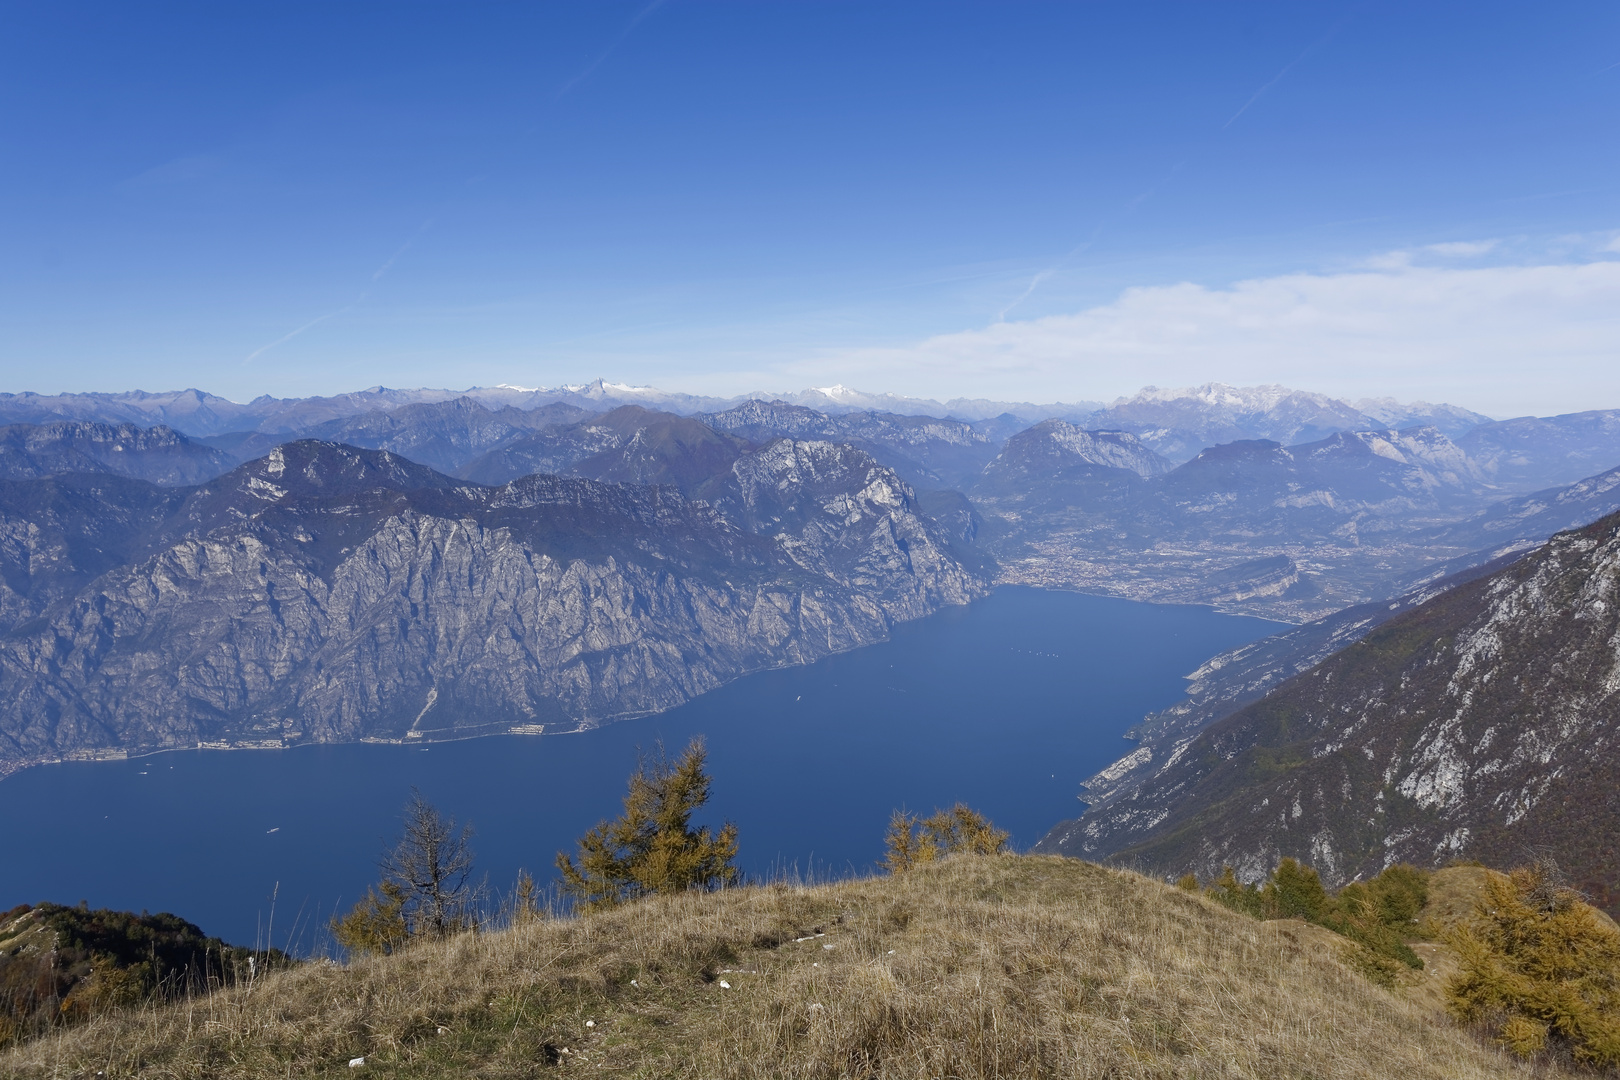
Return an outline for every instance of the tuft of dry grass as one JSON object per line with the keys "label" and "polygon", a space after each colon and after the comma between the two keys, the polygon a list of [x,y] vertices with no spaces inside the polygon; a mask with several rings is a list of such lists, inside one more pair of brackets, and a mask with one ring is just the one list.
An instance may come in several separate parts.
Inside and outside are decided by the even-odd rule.
{"label": "tuft of dry grass", "polygon": [[698,1078],[1304,1077],[1463,1080],[1569,1074],[1519,1063],[1414,1003],[1376,987],[1341,963],[1335,949],[1285,923],[1258,923],[1203,898],[1134,874],[1061,857],[958,856],[902,875],[806,887],[776,885],[656,898],[574,919],[527,922],[499,932],[465,935],[346,965],[312,964],[177,1005],[110,1014],[0,1054],[0,1075],[20,1077],[524,1077],[563,1074]]}

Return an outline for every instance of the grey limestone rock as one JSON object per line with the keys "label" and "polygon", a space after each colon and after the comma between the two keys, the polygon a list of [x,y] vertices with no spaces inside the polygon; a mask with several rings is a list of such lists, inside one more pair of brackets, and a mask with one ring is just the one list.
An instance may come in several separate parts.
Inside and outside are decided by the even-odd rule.
{"label": "grey limestone rock", "polygon": [[0,761],[10,768],[70,754],[194,745],[455,737],[537,725],[570,730],[671,707],[750,671],[805,662],[883,639],[893,624],[981,595],[984,583],[950,556],[938,527],[918,513],[911,489],[860,451],[825,443],[782,440],[739,458],[711,505],[668,488],[535,475],[496,488],[458,482],[388,453],[314,442],[291,443],[185,496],[146,545],[0,641]]}

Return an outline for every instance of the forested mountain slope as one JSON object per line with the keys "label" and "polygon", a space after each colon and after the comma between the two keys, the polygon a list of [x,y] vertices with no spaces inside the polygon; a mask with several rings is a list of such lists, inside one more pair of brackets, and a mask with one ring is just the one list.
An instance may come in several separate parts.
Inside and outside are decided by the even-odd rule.
{"label": "forested mountain slope", "polygon": [[1120,859],[1169,872],[1215,873],[1225,863],[1254,878],[1286,854],[1308,861],[1335,882],[1367,874],[1398,860],[1430,865],[1460,856],[1510,864],[1532,851],[1551,853],[1598,902],[1612,909],[1620,895],[1620,513],[1559,536],[1502,570],[1451,589],[1369,632],[1365,637],[1227,718],[1174,744],[1142,784],[1097,811],[1056,827],[1041,844],[1043,850]]}

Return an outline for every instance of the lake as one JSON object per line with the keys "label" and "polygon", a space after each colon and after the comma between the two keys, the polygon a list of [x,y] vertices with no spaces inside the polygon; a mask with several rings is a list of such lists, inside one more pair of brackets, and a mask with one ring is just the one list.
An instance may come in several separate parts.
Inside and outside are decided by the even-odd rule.
{"label": "lake", "polygon": [[6,854],[0,866],[0,908],[43,900],[137,910],[172,911],[235,943],[260,944],[274,923],[273,944],[308,951],[334,909],[351,905],[375,877],[375,863],[413,786],[442,811],[472,823],[478,864],[493,890],[509,891],[520,867],[548,881],[556,854],[599,820],[616,814],[639,747],[662,740],[673,753],[698,733],[707,738],[713,787],[707,820],[738,823],[741,865],[755,877],[787,872],[827,877],[869,870],[881,856],[883,831],[894,808],[928,811],[963,800],[1011,832],[1014,846],[1029,847],[1055,822],[1078,813],[1078,783],[1129,750],[1123,731],[1184,694],[1184,676],[1215,653],[1276,631],[1280,624],[1188,606],[1157,605],[1029,588],[1003,588],[978,603],[897,628],[891,641],[807,666],[751,675],[672,711],[579,734],[495,737],[427,746],[343,745],[272,751],[179,751],[124,761],[58,764],[25,770],[0,783]]}

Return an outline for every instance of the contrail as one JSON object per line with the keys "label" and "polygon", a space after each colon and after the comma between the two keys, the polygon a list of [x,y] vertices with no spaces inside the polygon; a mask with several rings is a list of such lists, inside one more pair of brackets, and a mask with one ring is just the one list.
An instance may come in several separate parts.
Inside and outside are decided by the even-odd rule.
{"label": "contrail", "polygon": [[359,302],[359,298],[342,308],[319,317],[281,337],[257,349],[241,362],[244,366],[252,361],[265,352],[296,337],[320,323],[343,313],[351,309]]}
{"label": "contrail", "polygon": [[[257,349],[242,361],[244,366],[262,354],[298,336],[321,323],[349,311],[365,300],[369,293],[369,288],[362,290],[353,301],[341,308],[316,318],[285,335]],[[370,277],[372,283],[382,278],[413,245],[416,239],[433,225],[435,218],[428,218]]]}
{"label": "contrail", "polygon": [[371,279],[374,283],[387,273],[405,252],[413,246],[416,239],[431,227],[434,222],[433,218],[426,219],[415,233],[403,243],[395,253],[372,275]]}
{"label": "contrail", "polygon": [[[1038,287],[1072,258],[1091,247],[1110,221],[1129,214],[1150,197],[1187,163],[1190,158],[1184,157],[1169,169],[1161,178],[1100,221],[1089,239],[1066,254],[1051,266],[1036,273],[1022,294],[1000,311],[997,321],[1005,321],[1006,315],[1036,291]],[[1351,17],[1352,11],[1337,21],[1324,36],[1310,45],[1251,95],[1249,99],[1221,126],[1220,131],[1226,130],[1293,69],[1334,37]]]}
{"label": "contrail", "polygon": [[[637,12],[623,29],[592,63],[558,90],[553,100],[559,99],[589,78],[648,16],[664,4],[667,0],[652,0]],[[323,322],[343,314],[352,309],[365,299],[369,290],[363,290],[353,301],[341,308],[318,317],[254,351],[242,361],[244,366],[264,353],[293,339]],[[433,224],[434,218],[429,218],[419,228],[415,234],[404,242],[371,276],[372,283],[380,280],[413,245],[416,239]]]}
{"label": "contrail", "polygon": [[665,2],[665,0],[653,0],[636,14],[625,28],[613,41],[585,70],[562,86],[555,95],[555,99],[559,99],[583,82],[605,61],[644,19]]}
{"label": "contrail", "polygon": [[1000,311],[997,316],[997,322],[1005,322],[1007,314],[1030,296],[1047,277],[1051,276],[1062,263],[1062,259],[1057,264],[1036,273],[1024,291]]}
{"label": "contrail", "polygon": [[1228,128],[1275,85],[1279,82],[1295,67],[1315,51],[1334,37],[1343,26],[1348,16],[1335,23],[1323,37],[1309,46],[1292,61],[1286,65],[1271,79],[1259,88],[1222,126],[1222,130]]}
{"label": "contrail", "polygon": [[1114,219],[1128,215],[1149,198],[1186,164],[1185,157],[1171,167],[1160,179],[1101,219],[1094,228],[1090,237],[1063,255],[1051,265],[1035,274],[1023,293],[998,312],[997,321],[1004,322],[1008,313],[1033,294],[1044,281],[1054,275],[1072,259],[1086,251],[1093,246],[1104,229]]}

